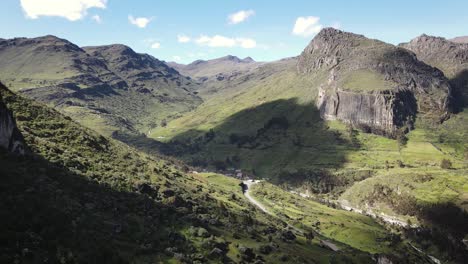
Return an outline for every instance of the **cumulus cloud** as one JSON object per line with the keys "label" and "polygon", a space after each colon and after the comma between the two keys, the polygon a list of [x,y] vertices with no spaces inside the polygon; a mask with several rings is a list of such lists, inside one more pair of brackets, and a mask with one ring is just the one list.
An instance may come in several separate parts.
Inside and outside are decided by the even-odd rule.
{"label": "cumulus cloud", "polygon": [[319,23],[320,19],[319,17],[310,16],[308,17],[298,17],[295,23],[293,30],[293,34],[296,35],[304,37],[309,37],[317,33],[324,27]]}
{"label": "cumulus cloud", "polygon": [[162,45],[158,42],[156,42],[152,44],[151,47],[153,49],[159,49],[161,46]]}
{"label": "cumulus cloud", "polygon": [[144,28],[151,22],[152,18],[142,17],[134,17],[131,15],[129,15],[128,18],[129,22],[134,25],[140,28]]}
{"label": "cumulus cloud", "polygon": [[99,8],[103,9],[106,8],[107,0],[66,0],[68,1],[60,0],[21,0],[20,2],[21,6],[27,17],[32,19],[36,19],[42,16],[54,16],[63,17],[71,21],[75,21],[83,18],[87,13],[87,9],[94,8]]}
{"label": "cumulus cloud", "polygon": [[99,24],[102,23],[102,20],[100,16],[99,15],[95,15],[90,18],[95,21],[95,22]]}
{"label": "cumulus cloud", "polygon": [[177,61],[181,61],[183,59],[179,56],[173,56],[172,59],[177,62]]}
{"label": "cumulus cloud", "polygon": [[177,36],[178,42],[183,43],[187,43],[191,41],[191,38],[185,35],[179,35]]}
{"label": "cumulus cloud", "polygon": [[256,14],[255,13],[253,10],[241,10],[228,16],[228,20],[229,24],[237,24],[245,21],[250,17]]}
{"label": "cumulus cloud", "polygon": [[194,41],[198,44],[202,46],[215,47],[240,47],[249,49],[251,48],[255,48],[257,44],[255,40],[247,38],[231,38],[219,35],[211,36],[213,37],[203,35]]}

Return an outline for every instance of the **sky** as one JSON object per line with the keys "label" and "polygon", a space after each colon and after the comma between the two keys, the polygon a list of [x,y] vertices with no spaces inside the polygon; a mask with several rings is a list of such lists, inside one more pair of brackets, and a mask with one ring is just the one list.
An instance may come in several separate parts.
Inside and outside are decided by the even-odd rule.
{"label": "sky", "polygon": [[211,59],[228,55],[233,55],[243,58],[249,56],[258,61],[271,61],[298,55],[320,30],[325,27],[333,27],[378,39],[394,44],[405,42],[424,33],[449,38],[468,35],[468,0],[363,0],[359,1],[331,0],[324,1],[300,0],[277,1],[271,0],[62,0],[0,0],[0,38],[31,37],[54,35],[68,40],[80,46],[103,45],[118,43],[128,45],[137,52],[150,54],[161,60],[188,63],[198,59]]}

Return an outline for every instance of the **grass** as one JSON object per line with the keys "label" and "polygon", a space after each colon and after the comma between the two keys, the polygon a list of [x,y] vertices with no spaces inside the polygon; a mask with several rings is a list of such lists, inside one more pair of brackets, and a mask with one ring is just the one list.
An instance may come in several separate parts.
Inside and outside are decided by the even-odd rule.
{"label": "grass", "polygon": [[375,72],[368,70],[358,70],[349,73],[341,80],[342,86],[345,90],[360,92],[380,91],[387,90],[391,90],[396,84],[389,81],[384,80],[384,76]]}
{"label": "grass", "polygon": [[[339,259],[338,263],[349,263],[349,259],[359,263],[371,263],[371,255],[354,249],[337,254],[319,246],[316,240],[309,246],[302,237],[288,243],[279,238],[285,223],[255,210],[243,196],[237,180],[214,174],[186,174],[179,170],[181,164],[173,164],[136,151],[130,147],[85,128],[63,115],[42,105],[15,95],[2,87],[0,91],[7,106],[14,112],[19,128],[32,152],[34,157],[17,158],[0,151],[0,168],[3,179],[0,183],[2,221],[1,228],[2,240],[8,241],[0,252],[2,262],[22,261],[28,258],[44,258],[74,262],[92,261],[99,262],[125,262],[146,263],[153,260],[162,263],[181,263],[180,257],[187,259],[201,258],[202,263],[217,263],[221,260],[209,258],[210,251],[217,246],[228,245],[226,256],[238,262],[243,255],[238,253],[240,246],[251,247],[254,253],[263,257],[267,263],[278,263],[282,257],[292,262],[329,263],[331,259]],[[261,254],[258,247],[271,244],[279,246],[270,254]],[[209,236],[201,237],[190,232],[193,228],[205,228]],[[169,247],[178,253],[179,258],[166,252]],[[27,256],[21,253],[25,247],[29,247]],[[138,191],[139,186],[144,186],[150,190]],[[265,230],[272,230],[270,240]]]}
{"label": "grass", "polygon": [[318,232],[328,238],[369,253],[389,253],[396,246],[384,241],[390,237],[389,232],[369,217],[354,213],[331,208],[314,201],[291,194],[275,186],[268,183],[261,183],[252,187],[253,196],[273,212],[277,215],[301,228],[312,229]]}

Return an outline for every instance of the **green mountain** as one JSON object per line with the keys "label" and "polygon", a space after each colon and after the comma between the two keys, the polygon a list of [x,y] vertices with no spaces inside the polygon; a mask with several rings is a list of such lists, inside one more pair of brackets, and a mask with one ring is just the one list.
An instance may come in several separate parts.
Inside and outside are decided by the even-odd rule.
{"label": "green mountain", "polygon": [[[468,113],[462,99],[465,92],[465,46],[439,38],[423,36],[398,47],[360,35],[327,28],[318,34],[299,56],[272,62],[256,62],[231,56],[184,65],[164,62],[121,45],[80,48],[67,41],[50,36],[33,39],[0,40],[0,76],[18,95],[1,86],[0,118],[1,226],[2,242],[0,262],[38,263],[46,259],[64,263],[101,262],[146,263],[461,263],[468,257],[466,243],[468,236]],[[239,174],[264,181],[250,183],[226,175]]]}
{"label": "green mountain", "polygon": [[[18,132],[24,136],[24,142],[32,151],[21,156],[13,155],[4,148],[0,149],[1,237],[0,258],[2,262],[36,263],[45,261],[67,263],[149,263],[284,263],[373,263],[373,259],[411,261],[424,263],[425,257],[368,217],[327,207],[304,199],[301,208],[307,211],[307,220],[315,222],[314,226],[306,226],[291,218],[267,214],[255,209],[242,194],[239,180],[215,174],[186,174],[183,164],[172,164],[136,151],[126,145],[85,128],[56,111],[12,93],[2,85],[0,89],[2,98],[1,106],[9,108],[9,115],[1,118],[16,118]],[[340,250],[335,252],[322,244],[339,245]],[[273,197],[290,194],[277,188]],[[335,233],[337,228],[345,232],[345,236]],[[294,204],[293,197],[286,200]]]}
{"label": "green mountain", "polygon": [[[427,233],[432,239],[442,241],[433,252],[447,260],[451,258],[444,245],[463,251],[463,241],[466,237],[466,200],[468,144],[466,111],[452,113],[452,82],[441,71],[422,62],[410,51],[358,35],[326,28],[318,35],[298,58],[263,64],[251,72],[227,82],[225,87],[206,99],[199,107],[170,122],[166,126],[153,130],[150,137],[164,142],[167,153],[182,159],[192,165],[224,171],[230,168],[240,168],[247,173],[293,190],[331,201],[339,206],[378,216],[383,214],[390,223],[394,220],[437,231]],[[459,223],[460,229],[451,229],[450,224],[437,216],[436,211]],[[450,243],[444,233],[455,239]],[[425,248],[433,247],[426,243]]]}
{"label": "green mountain", "polygon": [[83,124],[106,135],[110,135],[117,131],[134,134],[147,133],[151,128],[159,126],[179,113],[192,109],[200,103],[201,99],[193,93],[198,85],[150,55],[136,53],[128,47],[120,45],[81,48],[66,40],[50,36],[29,39],[21,38],[0,41],[0,79],[12,89],[34,99],[48,104],[77,120]]}

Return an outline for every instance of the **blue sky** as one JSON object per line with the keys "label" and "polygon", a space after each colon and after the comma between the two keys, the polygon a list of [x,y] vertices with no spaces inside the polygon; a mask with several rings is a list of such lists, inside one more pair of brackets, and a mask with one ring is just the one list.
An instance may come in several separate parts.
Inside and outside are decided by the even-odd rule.
{"label": "blue sky", "polygon": [[299,0],[276,1],[258,0],[168,0],[164,1],[150,0],[2,0],[0,4],[0,38],[33,37],[50,34],[67,39],[81,46],[120,43],[128,45],[138,52],[148,53],[160,59],[185,63],[198,59],[210,59],[230,54],[242,57],[250,56],[259,61],[269,61],[298,55],[309,42],[320,28],[332,26],[395,44],[406,41],[423,33],[451,38],[457,36],[468,35],[468,0],[440,1],[401,0],[325,1]]}

